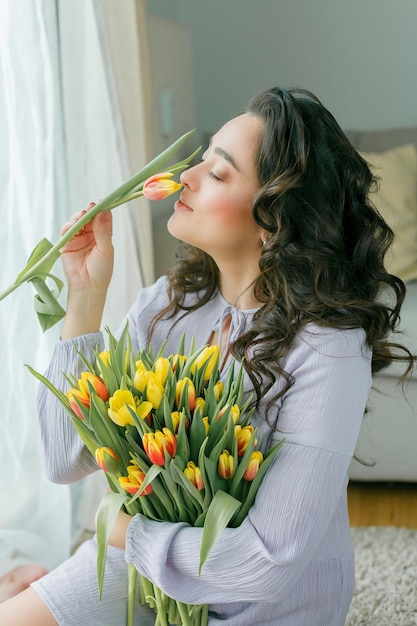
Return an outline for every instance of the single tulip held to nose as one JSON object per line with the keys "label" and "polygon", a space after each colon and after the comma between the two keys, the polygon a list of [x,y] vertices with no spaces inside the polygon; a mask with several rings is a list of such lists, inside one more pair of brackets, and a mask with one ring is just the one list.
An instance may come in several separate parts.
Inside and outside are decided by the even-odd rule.
{"label": "single tulip held to nose", "polygon": [[148,199],[154,201],[162,200],[181,189],[182,185],[170,179],[174,174],[170,172],[162,172],[164,173],[157,174],[151,177],[144,183],[143,190],[143,195]]}

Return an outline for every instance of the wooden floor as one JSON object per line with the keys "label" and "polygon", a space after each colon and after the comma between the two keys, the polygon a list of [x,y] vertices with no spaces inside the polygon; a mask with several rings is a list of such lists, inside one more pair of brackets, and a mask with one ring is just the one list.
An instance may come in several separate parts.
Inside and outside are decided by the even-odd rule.
{"label": "wooden floor", "polygon": [[350,482],[348,489],[348,502],[351,526],[393,526],[417,529],[417,483],[376,483]]}

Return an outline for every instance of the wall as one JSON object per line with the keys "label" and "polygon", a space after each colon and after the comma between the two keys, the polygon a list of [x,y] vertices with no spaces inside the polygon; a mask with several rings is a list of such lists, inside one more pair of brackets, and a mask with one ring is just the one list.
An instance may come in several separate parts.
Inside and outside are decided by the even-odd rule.
{"label": "wall", "polygon": [[417,124],[417,73],[414,66],[417,56],[417,39],[415,32],[417,21],[417,0],[244,0],[148,0],[149,10],[183,22],[190,28],[194,47],[194,81],[196,93],[197,124],[202,133],[215,131],[227,118],[239,113],[251,95],[270,85],[301,86],[316,92],[344,128],[374,129]]}

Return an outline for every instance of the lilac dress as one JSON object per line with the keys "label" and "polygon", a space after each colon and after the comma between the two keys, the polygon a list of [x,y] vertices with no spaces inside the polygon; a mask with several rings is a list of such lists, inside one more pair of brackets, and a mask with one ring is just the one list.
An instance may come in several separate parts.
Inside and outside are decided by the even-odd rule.
{"label": "lilac dress", "polygon": [[[336,330],[308,324],[298,336],[283,366],[294,378],[296,383],[275,404],[266,421],[264,411],[269,398],[284,383],[281,379],[266,395],[252,421],[267,445],[285,438],[285,442],[263,481],[247,518],[238,528],[227,528],[216,543],[199,577],[198,568],[202,530],[183,523],[154,522],[137,514],[128,527],[126,552],[110,548],[102,601],[98,600],[96,575],[96,545],[94,539],[84,544],[72,558],[32,585],[48,605],[61,626],[119,626],[125,618],[127,585],[126,560],[172,597],[188,603],[208,603],[210,607],[209,625],[238,626],[343,626],[353,594],[354,582],[354,556],[350,535],[346,492],[349,466],[354,450],[371,384],[371,353],[361,329]],[[55,482],[70,483],[98,469],[95,461],[79,439],[69,418],[45,387],[41,386],[39,394],[39,415],[45,467],[48,477]],[[184,331],[189,343],[194,335],[196,348],[207,343],[213,331],[221,329],[223,318],[232,316],[227,341],[232,341],[250,327],[254,311],[237,310],[218,294],[203,307],[183,317],[162,321],[156,328],[152,342],[155,349],[167,338],[166,354],[175,353]],[[135,349],[146,347],[146,336],[150,321],[167,303],[166,278],[161,278],[152,286],[142,290],[127,317]],[[61,371],[74,372],[80,365],[72,344],[89,356],[97,344],[104,345],[101,332],[61,342],[56,346],[47,375],[58,386],[66,387]],[[141,626],[153,624],[153,614],[146,608],[137,607],[136,623]],[[222,372],[227,374],[228,362]]]}

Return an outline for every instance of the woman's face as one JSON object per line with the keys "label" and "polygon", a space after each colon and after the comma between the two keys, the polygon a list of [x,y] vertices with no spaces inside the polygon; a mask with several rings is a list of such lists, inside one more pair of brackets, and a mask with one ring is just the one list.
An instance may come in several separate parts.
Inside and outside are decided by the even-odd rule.
{"label": "woman's face", "polygon": [[259,187],[256,164],[259,143],[263,128],[262,120],[251,114],[244,114],[226,123],[214,136],[200,163],[182,173],[181,180],[184,187],[179,199],[175,204],[175,211],[168,223],[168,230],[175,237],[203,250],[213,257],[216,262],[231,261],[238,263],[252,255],[259,259],[262,244],[261,239],[261,230],[252,217],[251,208],[254,196]]}

